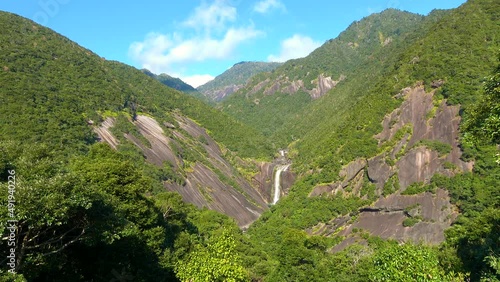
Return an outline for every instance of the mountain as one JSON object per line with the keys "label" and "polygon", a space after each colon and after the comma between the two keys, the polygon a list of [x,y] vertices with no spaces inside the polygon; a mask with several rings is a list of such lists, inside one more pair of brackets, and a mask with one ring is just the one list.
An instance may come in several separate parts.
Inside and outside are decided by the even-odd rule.
{"label": "mountain", "polygon": [[[270,186],[255,184],[248,171],[260,170],[260,162],[273,159],[274,150],[260,133],[182,92],[166,86],[156,79],[168,78],[164,74],[153,78],[134,68],[114,61],[107,61],[64,37],[31,21],[12,14],[0,12],[0,25],[3,30],[0,35],[2,69],[0,79],[2,86],[0,112],[0,171],[3,202],[15,195],[8,196],[8,187],[15,188],[16,210],[2,212],[2,220],[17,219],[17,257],[12,262],[12,270],[22,274],[29,280],[71,281],[86,280],[108,281],[113,279],[113,272],[124,267],[141,281],[152,281],[162,277],[168,281],[175,279],[174,268],[168,261],[179,260],[185,254],[173,246],[177,237],[194,236],[183,242],[193,247],[205,244],[203,240],[222,235],[210,229],[221,224],[235,237],[239,231],[238,226],[247,226],[268,208],[267,203],[272,200]],[[57,276],[51,275],[52,264],[61,266]],[[98,258],[98,248],[109,255]],[[263,175],[261,180],[271,182],[270,175]],[[242,158],[260,158],[259,162]],[[2,244],[2,250],[7,252],[7,244]],[[8,226],[2,225],[2,233]]]}
{"label": "mountain", "polygon": [[180,78],[176,78],[164,73],[157,75],[153,73],[146,69],[142,69],[141,71],[148,76],[157,80],[163,84],[174,89],[181,91],[199,99],[210,104],[210,100],[208,99],[202,94],[195,89],[195,88],[181,80]]}
{"label": "mountain", "polygon": [[273,71],[276,68],[281,65],[281,63],[251,62],[239,62],[223,73],[205,84],[198,87],[197,89],[207,97],[213,101],[218,102],[224,99],[245,85],[250,78],[254,75],[260,73]]}
{"label": "mountain", "polygon": [[[381,13],[372,15],[352,24],[336,38],[328,41],[305,58],[291,60],[275,70],[271,75],[257,75],[241,90],[222,103],[222,110],[256,128],[268,136],[277,135],[272,138],[275,142],[280,141],[283,146],[292,141],[291,136],[297,137],[297,132],[290,132],[289,128],[296,120],[300,120],[299,114],[307,105],[315,102],[334,88],[341,87],[351,80],[350,85],[362,85],[375,77],[380,76],[382,71],[397,58],[397,53],[407,45],[423,26],[425,21],[432,21],[433,16],[427,19],[422,16],[405,12],[390,9]],[[298,131],[311,129],[311,126],[301,126]],[[321,121],[317,120],[309,124],[316,124]],[[280,130],[287,132],[279,135]]]}
{"label": "mountain", "polygon": [[165,73],[158,75],[153,74],[153,73],[146,69],[142,69],[141,71],[150,77],[154,78],[158,80],[165,85],[180,91],[189,93],[190,92],[195,92],[196,90],[195,88],[179,79],[180,78],[175,78]]}
{"label": "mountain", "polygon": [[[251,226],[248,233],[269,249],[279,266],[267,277],[272,280],[284,275],[319,281],[323,279],[365,281],[375,279],[364,270],[374,266],[380,270],[375,281],[394,280],[386,257],[406,262],[418,252],[400,249],[392,251],[386,246],[380,248],[380,238],[405,242],[424,243],[426,255],[449,266],[459,261],[473,281],[499,278],[497,270],[479,261],[497,261],[498,248],[494,245],[498,237],[492,234],[499,228],[498,212],[493,212],[500,202],[494,183],[499,183],[498,150],[494,142],[481,140],[463,125],[475,124],[474,128],[486,130],[485,122],[494,119],[491,115],[482,122],[471,122],[470,118],[481,114],[483,81],[495,81],[496,74],[485,80],[496,69],[499,46],[499,3],[492,1],[475,0],[449,11],[434,11],[425,17],[392,10],[372,15],[352,24],[348,29],[303,59],[293,60],[276,69],[271,76],[256,76],[243,88],[223,102],[223,110],[265,134],[281,147],[286,146],[298,179],[285,198]],[[325,250],[336,254],[318,259],[316,249]],[[473,229],[480,228],[482,220],[487,227],[475,235]],[[399,273],[409,280],[418,280],[415,275]],[[425,246],[438,245],[439,253]],[[298,247],[284,249],[281,242]],[[441,281],[456,281],[442,276]],[[478,238],[496,238],[487,242]],[[406,254],[400,257],[396,255],[399,250]],[[314,237],[318,245],[311,246]]]}
{"label": "mountain", "polygon": [[[425,16],[390,9],[361,19],[306,57],[286,62],[272,71],[253,75],[239,90],[213,108],[124,64],[107,61],[48,29],[9,13],[0,13],[0,81],[4,87],[0,88],[0,165],[2,250],[7,256],[7,266],[18,273],[14,278],[0,271],[0,278],[34,281],[386,281],[499,281],[500,175],[498,86],[500,82],[500,2],[492,0],[470,0],[455,10],[436,10]],[[274,195],[282,197],[275,203]]]}

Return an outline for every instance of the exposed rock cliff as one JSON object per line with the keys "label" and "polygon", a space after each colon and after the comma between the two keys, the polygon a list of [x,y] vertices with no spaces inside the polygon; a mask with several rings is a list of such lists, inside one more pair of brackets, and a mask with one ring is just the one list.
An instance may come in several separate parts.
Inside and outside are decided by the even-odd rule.
{"label": "exposed rock cliff", "polygon": [[[310,230],[311,233],[331,234],[341,230],[340,235],[350,237],[353,230],[362,229],[374,235],[401,240],[424,241],[431,244],[438,244],[444,240],[443,232],[452,222],[456,216],[455,210],[449,201],[449,197],[446,191],[438,189],[436,193],[422,193],[415,195],[401,195],[409,186],[415,183],[428,184],[434,174],[438,173],[449,176],[459,173],[472,170],[474,164],[460,159],[462,153],[458,143],[460,118],[458,106],[447,105],[445,100],[439,101],[433,98],[434,92],[426,93],[425,88],[418,83],[415,87],[403,89],[394,99],[404,99],[402,105],[386,116],[382,122],[383,131],[373,137],[379,141],[380,154],[367,159],[357,159],[343,167],[339,173],[340,181],[315,187],[309,196],[326,196],[337,193],[368,197],[360,192],[364,184],[365,172],[369,182],[375,186],[375,195],[380,198],[369,208],[360,209],[358,221],[345,220],[340,222],[336,220]],[[413,223],[419,222],[411,227],[406,227],[402,224],[408,218],[413,218]],[[351,242],[351,238],[333,250],[339,250]],[[418,205],[418,212],[411,210]]]}
{"label": "exposed rock cliff", "polygon": [[[312,234],[334,234],[346,237],[345,241],[331,248],[333,252],[339,251],[343,249],[354,242],[360,242],[364,241],[358,234],[366,231],[375,236],[387,239],[394,239],[400,241],[412,241],[416,243],[423,242],[436,245],[444,241],[444,230],[448,228],[456,218],[458,214],[457,209],[450,203],[450,199],[447,191],[438,188],[435,194],[429,193],[423,193],[416,195],[392,195],[386,198],[382,198],[370,207],[362,209],[357,219],[348,216],[335,220],[323,225],[314,232],[310,230]],[[413,219],[413,223],[405,223],[409,222]]]}
{"label": "exposed rock cliff", "polygon": [[267,62],[241,62],[234,65],[223,73],[205,84],[198,87],[198,90],[206,97],[213,101],[218,102],[224,99],[245,86],[250,78],[258,73],[269,72],[275,69],[281,65],[281,63]]}
{"label": "exposed rock cliff", "polygon": [[[183,199],[200,207],[206,207],[226,214],[236,219],[240,226],[247,226],[259,217],[267,208],[267,204],[270,200],[271,187],[264,185],[256,185],[257,189],[253,187],[251,182],[241,176],[226,158],[218,144],[209,136],[205,130],[193,121],[181,115],[176,115],[176,121],[178,127],[172,124],[165,125],[167,133],[154,118],[138,115],[133,123],[139,132],[150,144],[145,144],[143,140],[131,134],[124,134],[125,139],[140,148],[148,162],[161,167],[170,165],[174,170],[184,174],[183,182],[167,180],[164,185],[167,190],[175,191],[182,195]],[[100,127],[94,128],[101,140],[116,148],[119,144],[116,137],[111,133],[110,129],[113,125],[114,119],[108,117]],[[201,150],[205,158],[201,160],[187,162],[183,158],[184,150]],[[263,179],[263,183],[267,183],[268,171],[263,166],[260,174]],[[181,144],[187,144],[187,148],[182,148]],[[272,170],[270,176],[272,180]]]}
{"label": "exposed rock cliff", "polygon": [[110,128],[113,127],[115,121],[113,117],[108,117],[99,127],[95,127],[94,131],[97,133],[101,141],[108,143],[112,148],[116,149],[117,144],[118,146],[118,141],[113,135],[110,131]]}
{"label": "exposed rock cliff", "polygon": [[341,75],[338,80],[334,80],[330,77],[326,77],[321,73],[316,80],[311,81],[311,84],[315,85],[315,87],[311,89],[307,89],[303,81],[301,80],[290,80],[289,77],[283,76],[278,77],[275,81],[271,81],[268,79],[262,81],[253,87],[253,89],[249,91],[249,94],[254,94],[263,89],[263,93],[266,95],[272,95],[277,92],[291,94],[293,94],[299,91],[303,91],[309,94],[313,100],[321,97],[334,87],[340,82],[347,78],[345,77],[347,76]]}
{"label": "exposed rock cliff", "polygon": [[[259,165],[259,173],[253,177],[253,186],[257,188],[261,195],[265,195],[265,199],[268,203],[272,203],[273,199],[272,195],[274,179],[275,175],[274,171],[279,164],[275,163],[261,162]],[[290,169],[281,172],[281,186],[285,195],[293,184],[295,180],[296,176]]]}

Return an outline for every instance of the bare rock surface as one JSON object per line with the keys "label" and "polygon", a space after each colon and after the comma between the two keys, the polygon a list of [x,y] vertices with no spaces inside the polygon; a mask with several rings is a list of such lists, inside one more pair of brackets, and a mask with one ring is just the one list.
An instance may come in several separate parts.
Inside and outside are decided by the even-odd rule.
{"label": "bare rock surface", "polygon": [[[399,180],[399,190],[385,198],[381,197],[371,205],[360,210],[356,221],[348,216],[321,224],[308,230],[310,234],[329,236],[334,235],[344,236],[345,240],[331,250],[339,251],[356,242],[361,242],[359,234],[360,230],[383,238],[404,241],[424,242],[428,244],[440,244],[444,239],[444,230],[450,226],[457,216],[457,209],[452,205],[447,191],[438,188],[435,194],[423,193],[415,195],[400,195],[409,185],[419,182],[428,184],[436,172],[450,177],[457,173],[472,171],[473,163],[461,160],[462,152],[458,143],[460,121],[459,106],[449,106],[445,100],[437,101],[433,99],[434,91],[427,93],[421,83],[404,89],[393,97],[396,99],[404,99],[400,107],[386,115],[382,123],[382,131],[375,136],[381,149],[377,155],[366,160],[357,159],[342,168],[339,173],[340,181],[316,186],[309,195],[310,197],[337,194],[340,190],[346,195],[346,187],[352,188],[353,194],[357,194],[365,171],[367,172],[368,180],[376,186],[376,195],[382,195],[385,184],[395,174]],[[434,88],[442,86],[443,81],[437,81],[433,84]],[[452,164],[457,168],[449,169],[448,163]],[[447,146],[451,149],[445,152]],[[402,129],[404,134],[399,133]]]}
{"label": "bare rock surface", "polygon": [[116,148],[119,143],[115,136],[111,133],[110,128],[114,126],[115,119],[111,117],[109,117],[105,119],[101,125],[102,126],[96,127],[95,126],[94,131],[98,136],[100,141],[108,143],[112,148],[116,149]]}
{"label": "bare rock surface", "polygon": [[234,84],[223,87],[222,89],[217,89],[209,91],[205,91],[203,95],[210,97],[214,100],[216,101],[220,101],[224,99],[226,97],[236,92],[243,87],[244,87],[244,84]]}
{"label": "bare rock surface", "polygon": [[245,96],[248,98],[248,95],[252,95],[258,92],[259,91],[266,85],[270,82],[270,79],[268,78],[265,80],[260,82],[252,88],[252,90],[248,92],[249,93]]}
{"label": "bare rock surface", "polygon": [[[213,170],[206,165],[198,162],[194,163],[186,172],[186,177],[183,185],[170,181],[163,183],[166,189],[180,193],[184,201],[192,203],[200,207],[206,207],[223,213],[235,219],[241,227],[247,226],[258,218],[268,208],[267,204],[271,189],[265,186],[263,191],[254,188],[251,183],[237,173],[236,169],[225,159],[221,149],[205,130],[195,122],[181,115],[175,116],[181,130],[173,126],[164,125],[171,134],[167,134],[155,119],[144,115],[139,115],[133,123],[137,128],[139,132],[150,143],[147,144],[132,134],[124,134],[126,139],[141,149],[147,161],[160,167],[164,166],[166,161],[176,169],[183,165],[183,159],[175,153],[172,147],[179,142],[183,142],[202,147]],[[108,118],[102,125],[95,130],[103,142],[108,142],[115,150],[118,142],[109,130],[114,125],[114,119]]]}
{"label": "bare rock surface", "polygon": [[399,170],[398,175],[401,191],[403,191],[410,185],[417,182],[429,183],[432,177],[441,167],[444,161],[438,158],[438,153],[432,150],[430,150],[424,147],[420,147],[411,150],[397,162],[397,166]]}
{"label": "bare rock surface", "polygon": [[[435,195],[431,193],[423,193],[416,195],[407,196],[403,195],[392,195],[386,198],[382,198],[373,205],[375,208],[371,211],[361,212],[357,222],[345,228],[339,235],[346,236],[350,234],[354,228],[366,230],[373,235],[388,239],[390,238],[402,241],[424,242],[428,244],[436,245],[444,241],[444,230],[449,227],[458,215],[455,208],[452,205],[447,191],[438,188]],[[403,226],[403,221],[411,216],[408,212],[418,207],[420,211],[418,215],[422,217],[421,221],[410,227]]]}
{"label": "bare rock surface", "polygon": [[[274,163],[266,162],[258,162],[259,172],[252,178],[253,186],[257,188],[259,192],[269,204],[273,202],[273,194],[272,194],[274,187],[275,170],[279,163],[273,162]],[[280,182],[281,180],[281,187],[284,193],[286,194],[295,181],[296,176],[289,168],[281,173]]]}
{"label": "bare rock surface", "polygon": [[185,186],[181,186],[176,184],[166,185],[168,190],[180,193],[184,200],[194,204],[199,207],[205,207],[234,217],[240,226],[246,226],[256,220],[267,207],[253,204],[243,195],[235,189],[222,182],[216,174],[204,165],[197,163],[194,167],[193,172],[188,175]]}
{"label": "bare rock surface", "polygon": [[344,80],[346,77],[345,75],[341,75],[338,80],[333,80],[330,76],[326,77],[322,74],[320,74],[317,79],[310,82],[316,86],[311,89],[306,89],[304,82],[300,79],[291,81],[288,77],[281,76],[277,78],[269,84],[270,81],[268,79],[256,85],[249,93],[253,94],[257,92],[266,86],[263,92],[266,95],[272,95],[277,92],[291,94],[297,93],[299,91],[303,91],[309,94],[312,99],[317,99],[325,95],[328,91],[337,86],[337,84]]}
{"label": "bare rock surface", "polygon": [[143,145],[140,140],[131,135],[126,135],[126,138],[142,149],[148,161],[158,166],[162,166],[165,161],[167,161],[177,168],[177,159],[172,150],[170,144],[172,141],[170,138],[166,137],[163,130],[156,120],[150,117],[138,115],[134,123],[139,131],[151,144],[151,148],[148,148]]}
{"label": "bare rock surface", "polygon": [[368,162],[364,159],[358,159],[351,162],[340,170],[339,175],[340,177],[344,177],[344,183],[346,183],[350,181],[363,170],[367,163]]}
{"label": "bare rock surface", "polygon": [[394,172],[394,169],[386,163],[384,155],[379,155],[368,160],[368,166],[367,171],[369,179],[376,185],[378,189],[382,189],[384,185],[390,177]]}
{"label": "bare rock surface", "polygon": [[321,73],[318,77],[317,82],[317,86],[308,92],[313,99],[317,99],[321,97],[325,94],[331,89],[335,87],[338,83],[345,79],[346,77],[342,75],[339,78],[339,80],[335,81],[330,77],[324,77]]}
{"label": "bare rock surface", "polygon": [[[313,197],[322,195],[335,194],[341,191],[345,192],[343,189],[347,187],[350,183],[352,187],[352,194],[359,195],[359,191],[363,183],[364,168],[365,168],[368,162],[364,159],[359,158],[353,161],[348,164],[341,169],[338,176],[344,179],[340,182],[337,182],[329,184],[325,184],[319,185],[314,188],[309,195],[309,197]],[[343,193],[346,195],[348,193]]]}
{"label": "bare rock surface", "polygon": [[[437,171],[447,175],[453,175],[452,171],[446,171],[443,166],[445,162],[449,162],[457,166],[460,171],[472,171],[473,162],[467,163],[460,159],[462,153],[458,143],[460,118],[459,113],[459,106],[451,106],[442,101],[436,106],[433,101],[434,91],[427,93],[422,85],[418,84],[414,87],[404,89],[396,97],[405,99],[401,106],[385,117],[382,123],[383,131],[374,136],[382,144],[394,138],[397,132],[407,126],[411,126],[411,136],[407,135],[397,143],[390,156],[395,159],[397,154],[405,147],[407,152],[397,161],[396,168],[400,182],[401,190],[415,182],[422,182],[427,183]],[[437,141],[451,146],[451,151],[443,158],[439,156],[437,152],[427,148],[412,148],[423,140]],[[373,178],[374,172],[368,174]]]}
{"label": "bare rock surface", "polygon": [[259,169],[259,173],[254,176],[252,180],[254,188],[256,186],[258,190],[268,203],[271,203],[272,201],[273,178],[274,169],[276,166],[276,164],[267,162],[262,162],[258,164]]}

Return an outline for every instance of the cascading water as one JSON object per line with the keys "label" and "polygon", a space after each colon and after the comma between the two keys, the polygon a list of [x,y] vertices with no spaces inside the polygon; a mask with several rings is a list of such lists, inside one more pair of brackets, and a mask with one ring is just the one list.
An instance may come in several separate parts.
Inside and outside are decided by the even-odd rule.
{"label": "cascading water", "polygon": [[288,165],[282,165],[278,166],[275,173],[274,184],[274,193],[273,204],[276,204],[279,199],[281,194],[281,189],[280,191],[281,185],[280,178],[282,172],[287,170],[290,165],[291,164],[286,164]]}

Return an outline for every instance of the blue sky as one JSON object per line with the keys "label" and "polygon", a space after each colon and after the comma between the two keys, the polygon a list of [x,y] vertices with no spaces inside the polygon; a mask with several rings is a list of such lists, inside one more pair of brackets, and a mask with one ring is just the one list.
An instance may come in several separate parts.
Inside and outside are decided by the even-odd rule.
{"label": "blue sky", "polygon": [[388,8],[395,8],[425,15],[435,8],[442,9],[456,8],[466,0],[359,0],[343,1],[321,0],[299,1],[273,0],[200,0],[170,1],[146,0],[142,1],[50,0],[1,0],[0,10],[12,12],[33,20],[50,28],[107,59],[119,61],[140,68],[147,68],[156,73],[166,73],[181,78],[192,85],[197,86],[221,73],[236,63],[242,61],[282,61],[305,56],[329,39],[334,38],[354,21]]}

